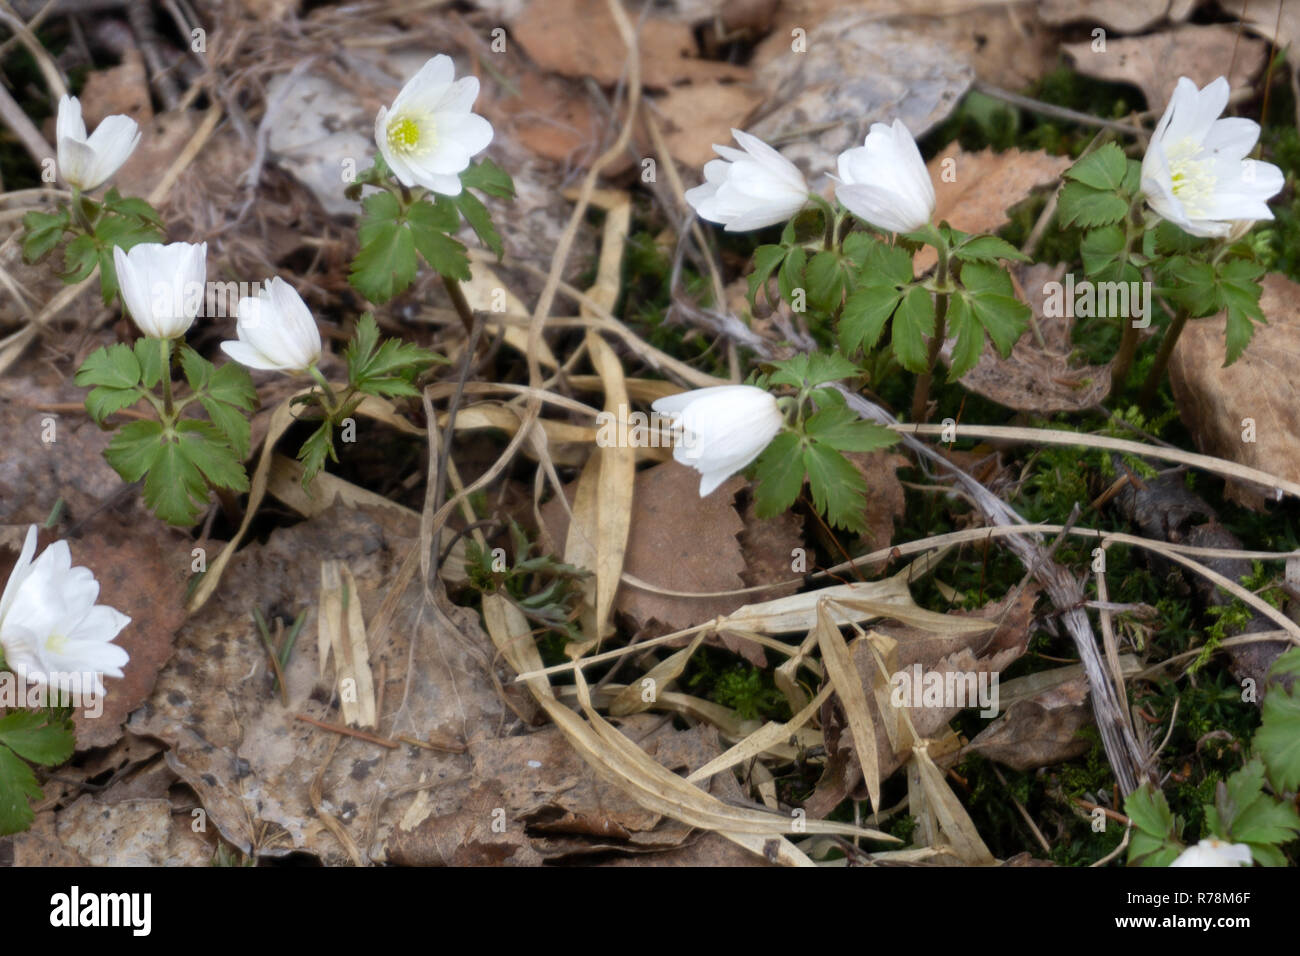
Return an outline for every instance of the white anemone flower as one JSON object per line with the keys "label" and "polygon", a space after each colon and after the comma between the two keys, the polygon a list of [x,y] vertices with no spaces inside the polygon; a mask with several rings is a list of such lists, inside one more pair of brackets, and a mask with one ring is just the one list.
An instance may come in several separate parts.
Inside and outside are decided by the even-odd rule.
{"label": "white anemone flower", "polygon": [[749,385],[727,385],[698,389],[658,399],[652,405],[653,410],[672,419],[674,428],[680,430],[679,439],[674,448],[674,460],[701,472],[700,497],[707,496],[727,479],[755,460],[782,428],[784,419],[775,398],[765,390]]}
{"label": "white anemone flower", "polygon": [[1142,164],[1141,188],[1148,203],[1157,214],[1197,237],[1226,237],[1241,231],[1240,221],[1270,220],[1274,217],[1265,202],[1283,188],[1285,176],[1276,165],[1246,158],[1258,141],[1260,126],[1246,118],[1219,118],[1228,103],[1230,89],[1226,78],[1220,77],[1199,91],[1191,79],[1182,76],[1152,137]]}
{"label": "white anemone flower", "polygon": [[196,244],[178,242],[165,245],[156,243],[137,244],[127,251],[114,246],[114,262],[123,303],[145,337],[167,339],[184,335],[202,309],[206,278],[206,243]]}
{"label": "white anemone flower", "polygon": [[0,642],[7,666],[25,681],[70,692],[77,688],[86,693],[93,687],[97,696],[104,693],[101,676],[123,677],[122,667],[130,660],[126,650],[112,642],[132,619],[109,606],[95,604],[100,588],[89,568],[72,566],[69,545],[61,540],[50,545],[36,559],[37,529],[33,524],[27,532],[23,548],[0,598]]}
{"label": "white anemone flower", "polygon": [[874,226],[894,233],[909,233],[921,228],[930,222],[934,213],[936,198],[932,180],[913,137],[901,120],[895,119],[892,125],[877,122],[871,126],[863,146],[846,150],[838,156],[838,182],[836,197],[842,205],[855,215]]}
{"label": "white anemone flower", "polygon": [[430,59],[403,87],[389,108],[381,107],[375,120],[375,139],[384,159],[402,184],[409,187],[418,185],[447,196],[458,196],[462,188],[459,174],[468,167],[471,157],[486,148],[493,138],[493,128],[487,120],[471,111],[479,90],[479,81],[474,75],[455,80],[453,60],[446,55],[440,54]]}
{"label": "white anemone flower", "polygon": [[1169,866],[1174,867],[1226,867],[1251,866],[1254,861],[1249,846],[1245,844],[1233,844],[1215,839],[1203,839],[1196,845],[1185,850]]}
{"label": "white anemone flower", "polygon": [[256,297],[244,297],[238,302],[236,329],[238,340],[221,342],[221,347],[232,359],[249,368],[264,370],[293,372],[308,370],[321,358],[322,345],[318,327],[309,309],[295,289],[278,276],[267,281]]}
{"label": "white anemone flower", "polygon": [[63,94],[59,103],[56,125],[57,162],[59,174],[67,184],[82,191],[91,191],[109,179],[124,163],[139,142],[140,134],[136,122],[125,115],[112,115],[104,118],[93,134],[88,137],[79,99]]}
{"label": "white anemone flower", "polygon": [[744,150],[715,144],[713,148],[723,158],[711,160],[704,166],[705,183],[686,191],[685,198],[703,219],[724,225],[726,231],[736,232],[754,230],[787,221],[795,215],[807,201],[809,193],[804,177],[797,167],[774,149],[753,135],[733,128],[732,135]]}

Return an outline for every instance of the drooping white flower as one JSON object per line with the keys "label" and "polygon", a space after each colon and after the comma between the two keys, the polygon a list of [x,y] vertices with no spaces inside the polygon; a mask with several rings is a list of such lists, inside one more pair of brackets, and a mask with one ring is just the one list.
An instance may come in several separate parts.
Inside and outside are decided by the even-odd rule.
{"label": "drooping white flower", "polygon": [[1222,867],[1251,866],[1253,862],[1251,850],[1247,844],[1233,844],[1215,839],[1203,839],[1197,845],[1184,850],[1169,866],[1174,867]]}
{"label": "drooping white flower", "polygon": [[675,429],[680,429],[679,439],[674,448],[674,459],[701,472],[700,497],[708,495],[728,478],[755,460],[782,428],[784,418],[774,397],[763,389],[746,385],[725,385],[694,390],[656,400],[652,405],[654,411],[671,418]]}
{"label": "drooping white flower", "polygon": [[1230,89],[1226,78],[1220,77],[1199,91],[1191,79],[1182,76],[1152,137],[1142,164],[1141,188],[1148,203],[1160,216],[1198,237],[1225,237],[1239,229],[1238,221],[1272,220],[1273,216],[1266,201],[1282,189],[1285,176],[1276,165],[1246,158],[1259,138],[1260,126],[1246,118],[1219,118],[1228,103]]}
{"label": "drooping white flower", "polygon": [[104,692],[100,675],[123,677],[122,667],[130,660],[127,651],[112,642],[132,619],[109,606],[95,604],[100,587],[89,568],[72,566],[68,543],[58,540],[33,560],[37,543],[37,528],[30,525],[20,556],[0,597],[0,642],[7,666],[25,681],[71,692],[79,684],[83,693],[92,686],[99,696]]}
{"label": "drooping white flower", "polygon": [[206,277],[206,243],[194,244],[178,242],[169,244],[147,243],[135,245],[128,251],[114,246],[114,262],[122,298],[128,311],[143,334],[152,338],[173,338],[184,334],[202,309]]}
{"label": "drooping white flower", "polygon": [[319,330],[309,309],[295,289],[281,278],[276,277],[267,281],[256,297],[243,297],[238,303],[236,328],[238,340],[221,342],[221,348],[233,359],[248,368],[277,371],[304,371],[320,360],[322,346]]}
{"label": "drooping white flower", "polygon": [[847,149],[838,156],[838,184],[835,195],[845,208],[868,223],[890,232],[907,233],[921,228],[932,220],[936,199],[932,181],[911,133],[901,120],[895,119],[892,125],[877,122],[871,126],[863,146]]}
{"label": "drooping white flower", "polygon": [[684,197],[703,219],[725,225],[725,230],[736,232],[753,230],[784,222],[793,217],[807,201],[809,193],[804,177],[795,165],[757,137],[734,128],[731,133],[744,150],[714,144],[714,150],[723,158],[711,160],[704,166],[705,183],[686,191]]}
{"label": "drooping white flower", "polygon": [[375,120],[375,139],[384,159],[402,184],[409,187],[418,185],[448,196],[458,196],[462,188],[459,174],[468,167],[471,157],[487,147],[493,137],[493,128],[487,120],[471,111],[479,90],[479,80],[473,76],[454,79],[454,64],[450,57],[440,54],[430,59],[402,88],[389,108],[381,107]]}
{"label": "drooping white flower", "polygon": [[56,125],[57,166],[60,176],[69,185],[83,191],[93,190],[106,181],[121,167],[139,142],[140,134],[136,122],[125,115],[112,115],[105,118],[88,138],[79,100],[64,93],[59,102]]}

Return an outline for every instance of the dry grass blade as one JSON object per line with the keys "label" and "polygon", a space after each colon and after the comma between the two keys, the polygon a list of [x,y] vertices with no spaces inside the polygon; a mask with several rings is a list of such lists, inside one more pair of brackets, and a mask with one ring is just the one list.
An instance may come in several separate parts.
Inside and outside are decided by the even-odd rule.
{"label": "dry grass blade", "polygon": [[912,762],[918,774],[928,807],[934,815],[943,835],[963,862],[970,865],[993,865],[996,861],[979,835],[969,816],[946,782],[942,773],[928,754],[928,741],[916,741],[913,746]]}
{"label": "dry grass blade", "polygon": [[860,678],[847,645],[838,627],[831,619],[827,602],[823,601],[817,605],[816,634],[828,680],[835,688],[846,715],[869,795],[871,809],[877,812],[881,807],[880,798],[881,778],[874,722]]}
{"label": "dry grass blade", "polygon": [[656,703],[661,688],[668,686],[681,675],[690,659],[703,641],[704,634],[700,632],[688,646],[659,662],[643,675],[641,679],[626,687],[607,707],[611,716],[624,716],[649,709]]}
{"label": "dry grass blade", "polygon": [[[337,684],[344,721],[347,725],[372,728],[377,726],[375,693],[370,665],[366,631],[355,581],[348,566],[336,559],[321,562],[321,581],[318,643],[322,651],[327,645],[333,652]],[[323,672],[327,658],[323,652],[319,661]]]}
{"label": "dry grass blade", "polygon": [[827,683],[817,695],[788,721],[783,723],[770,721],[723,753],[685,777],[688,782],[696,783],[739,764],[762,755],[775,746],[786,743],[813,717],[834,690],[833,684]]}

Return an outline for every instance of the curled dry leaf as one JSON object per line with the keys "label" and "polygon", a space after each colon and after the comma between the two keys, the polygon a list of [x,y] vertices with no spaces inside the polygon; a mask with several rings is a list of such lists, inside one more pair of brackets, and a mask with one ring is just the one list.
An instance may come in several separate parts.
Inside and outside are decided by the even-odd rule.
{"label": "curled dry leaf", "polygon": [[[1296,455],[1300,434],[1300,286],[1276,273],[1264,277],[1261,307],[1268,324],[1256,324],[1254,337],[1240,358],[1231,366],[1223,367],[1226,317],[1222,315],[1188,321],[1173,352],[1168,370],[1178,411],[1201,452],[1224,458],[1294,481],[1300,480],[1300,456]],[[1278,498],[1281,491],[1230,480],[1225,491],[1229,498],[1257,511]]]}
{"label": "curled dry leaf", "polygon": [[1300,63],[1300,51],[1297,44],[1300,39],[1300,6],[1292,0],[1219,0],[1219,5],[1228,12],[1241,18],[1247,28],[1274,42],[1278,50],[1285,49],[1287,57],[1293,65]]}
{"label": "curled dry leaf", "polygon": [[1167,17],[1172,20],[1185,19],[1199,0],[1041,0],[1037,9],[1038,17],[1047,23],[1060,24],[1079,22],[1098,23],[1120,32],[1138,32]]}
{"label": "curled dry leaf", "polygon": [[1141,90],[1150,109],[1163,110],[1181,76],[1188,76],[1201,88],[1225,73],[1225,64],[1231,64],[1229,82],[1233,89],[1247,86],[1261,71],[1267,59],[1267,44],[1257,39],[1240,36],[1238,28],[1221,24],[1207,25],[1184,25],[1162,33],[1108,40],[1104,50],[1096,50],[1091,40],[1062,45],[1061,49],[1072,59],[1079,72],[1099,79],[1133,84]]}
{"label": "curled dry leaf", "polygon": [[[1013,268],[1012,273],[1022,297],[1029,305],[1043,340],[1041,347],[1030,331],[1021,336],[1005,360],[988,341],[978,363],[960,379],[962,384],[971,390],[1009,408],[1040,413],[1083,410],[1104,400],[1110,389],[1111,366],[1072,366],[1070,359],[1074,349],[1071,337],[1075,320],[1073,316],[1058,314],[1061,310],[1047,308],[1052,282],[1062,282],[1064,265],[1051,266],[1041,263]],[[950,340],[940,354],[944,361],[950,364],[952,347]]]}

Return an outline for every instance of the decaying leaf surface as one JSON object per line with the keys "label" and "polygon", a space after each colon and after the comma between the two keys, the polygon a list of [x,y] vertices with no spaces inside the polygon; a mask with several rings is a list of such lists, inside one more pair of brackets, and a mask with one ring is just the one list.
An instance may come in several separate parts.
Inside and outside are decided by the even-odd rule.
{"label": "decaying leaf surface", "polygon": [[1295,41],[1300,40],[1300,7],[1291,0],[1219,0],[1219,5],[1232,14],[1242,17],[1247,28],[1268,39],[1275,41],[1278,50],[1285,49],[1288,58],[1293,65],[1299,62],[1300,52]]}
{"label": "decaying leaf surface", "polygon": [[[1174,350],[1169,367],[1170,380],[1180,416],[1203,453],[1218,456],[1294,481],[1300,480],[1300,457],[1295,453],[1300,440],[1300,286],[1276,273],[1264,277],[1261,306],[1268,324],[1256,324],[1254,337],[1240,359],[1224,369],[1225,315],[1188,321]],[[1233,500],[1259,511],[1271,499],[1272,490],[1229,480],[1225,493]]]}
{"label": "decaying leaf surface", "polygon": [[[1041,150],[1025,151],[1014,148],[998,153],[989,148],[976,153],[965,152],[955,140],[927,163],[936,194],[935,221],[946,221],[954,228],[970,233],[994,233],[1008,222],[1007,210],[1028,198],[1035,189],[1053,184],[1071,164],[1070,157],[1053,155]],[[913,265],[918,274],[933,267],[937,260],[933,247],[925,246],[915,255]]]}
{"label": "decaying leaf surface", "polygon": [[[577,78],[591,77],[606,87],[616,84],[626,71],[625,49],[605,0],[532,0],[511,25],[513,33],[533,61],[545,70]],[[650,15],[639,25],[638,36],[643,83],[648,87],[663,89],[688,81],[745,80],[751,75],[748,68],[698,58],[694,53],[696,44],[689,25]]]}
{"label": "decaying leaf surface", "polygon": [[1082,675],[1050,688],[1027,700],[1016,702],[968,745],[967,749],[1023,772],[1087,754],[1093,743],[1080,732],[1093,723],[1092,709],[1088,702],[1089,691],[1087,677]]}
{"label": "decaying leaf surface", "polygon": [[1120,32],[1135,32],[1145,29],[1167,16],[1176,19],[1187,16],[1191,5],[1190,0],[1041,0],[1037,10],[1038,16],[1046,22],[1057,24],[1076,22],[1098,23]]}
{"label": "decaying leaf surface", "polygon": [[655,104],[657,113],[662,117],[666,142],[673,157],[690,168],[697,169],[716,157],[712,145],[731,143],[731,128],[745,129],[747,116],[764,100],[763,95],[746,84],[713,84],[670,88]]}
{"label": "decaying leaf surface", "polygon": [[900,118],[917,138],[922,136],[950,112],[973,80],[973,71],[957,52],[940,42],[878,20],[870,10],[845,7],[806,31],[807,51],[817,51],[815,55],[794,51],[790,29],[777,30],[754,52],[756,79],[769,98],[748,130],[777,147],[809,175],[812,188],[819,188],[818,176],[835,170],[835,159],[842,150],[862,144],[872,123]]}
{"label": "decaying leaf surface", "polygon": [[905,457],[886,449],[872,452],[849,452],[844,455],[861,474],[867,484],[865,509],[867,529],[863,536],[863,547],[868,552],[882,549],[892,543],[895,531],[895,522],[902,519],[905,511],[905,493],[896,471],[910,464]]}
{"label": "decaying leaf surface", "polygon": [[1257,39],[1240,36],[1236,27],[1220,24],[1206,25],[1184,25],[1162,33],[1133,37],[1108,39],[1104,50],[1095,50],[1091,41],[1061,45],[1082,74],[1110,81],[1131,83],[1141,90],[1150,109],[1163,111],[1180,77],[1188,76],[1201,88],[1225,73],[1228,64],[1233,65],[1228,81],[1233,89],[1245,86],[1259,74],[1267,60],[1267,44]]}
{"label": "decaying leaf surface", "polygon": [[[300,849],[333,864],[354,861],[311,805],[310,788],[321,773],[321,804],[368,860],[384,859],[386,839],[418,791],[450,810],[462,794],[447,784],[466,778],[470,757],[404,744],[392,750],[351,736],[341,737],[295,718],[298,713],[331,724],[341,723],[332,680],[321,681],[316,638],[320,561],[345,560],[356,580],[358,600],[369,629],[376,684],[380,736],[455,739],[465,743],[497,736],[507,715],[488,672],[491,655],[472,612],[427,607],[418,580],[394,593],[394,580],[415,541],[386,533],[378,523],[356,511],[337,506],[315,518],[273,534],[265,545],[251,545],[237,553],[212,600],[180,632],[175,656],[163,672],[150,701],[132,716],[130,729],[166,743],[168,764],[196,793],[221,835],[241,851],[277,855]],[[272,688],[272,670],[250,614],[255,606],[269,619],[293,620],[305,606],[308,616],[285,670],[289,707]],[[373,628],[382,603],[392,595],[392,613],[381,632]]]}
{"label": "decaying leaf surface", "polygon": [[[1053,294],[1050,283],[1061,283],[1065,267],[1040,264],[1013,267],[1012,274],[1033,314],[1043,341],[1041,347],[1030,331],[1022,335],[1006,359],[987,341],[978,363],[960,379],[963,386],[1008,408],[1043,413],[1086,410],[1104,400],[1110,390],[1111,366],[1073,366],[1070,361],[1075,349],[1071,339],[1075,319],[1068,310],[1046,307]],[[952,341],[946,343],[941,355],[946,364],[951,362]],[[1063,301],[1063,286],[1057,299]]]}
{"label": "decaying leaf surface", "polygon": [[[203,866],[209,863],[212,851],[201,835],[191,830],[189,815],[176,816],[171,800],[156,798],[135,798],[108,804],[86,795],[54,815],[57,841],[86,866]],[[71,860],[64,860],[67,864],[78,865]]]}

